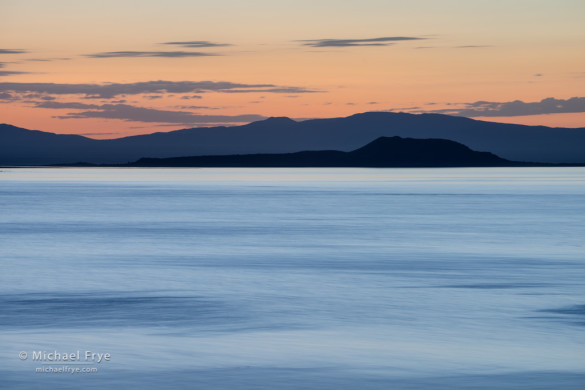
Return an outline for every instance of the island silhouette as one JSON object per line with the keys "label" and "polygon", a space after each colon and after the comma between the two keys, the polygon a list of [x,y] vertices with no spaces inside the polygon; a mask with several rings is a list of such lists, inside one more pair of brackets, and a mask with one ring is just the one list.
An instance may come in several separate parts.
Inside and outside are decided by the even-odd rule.
{"label": "island silhouette", "polygon": [[478,152],[454,141],[438,139],[420,139],[396,137],[381,137],[366,145],[350,152],[336,151],[305,151],[293,153],[196,156],[167,158],[142,158],[135,162],[126,165],[133,167],[473,167],[518,166],[522,164],[503,159],[489,152]]}

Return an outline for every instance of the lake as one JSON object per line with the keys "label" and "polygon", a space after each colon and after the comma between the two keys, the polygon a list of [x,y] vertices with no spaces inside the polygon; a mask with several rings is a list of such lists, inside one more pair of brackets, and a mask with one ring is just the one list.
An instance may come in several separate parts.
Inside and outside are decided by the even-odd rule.
{"label": "lake", "polygon": [[0,387],[10,389],[434,389],[585,389],[585,168],[351,169],[231,169],[3,168],[0,173]]}

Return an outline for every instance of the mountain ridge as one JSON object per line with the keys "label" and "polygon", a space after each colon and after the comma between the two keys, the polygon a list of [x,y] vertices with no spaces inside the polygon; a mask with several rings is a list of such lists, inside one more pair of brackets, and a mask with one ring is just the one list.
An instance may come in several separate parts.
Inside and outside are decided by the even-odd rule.
{"label": "mountain ridge", "polygon": [[376,112],[366,112],[340,118],[311,119],[298,122],[286,117],[274,117],[240,126],[195,128],[101,140],[71,134],[67,135],[24,129],[10,125],[0,125],[0,165],[42,165],[74,163],[80,161],[97,164],[119,164],[137,160],[143,157],[163,158],[180,156],[276,153],[291,153],[301,151],[330,150],[351,151],[379,137],[396,136],[421,139],[446,139],[461,143],[475,150],[490,152],[508,160],[551,163],[585,163],[585,128],[575,129],[506,124],[438,114],[419,114]]}

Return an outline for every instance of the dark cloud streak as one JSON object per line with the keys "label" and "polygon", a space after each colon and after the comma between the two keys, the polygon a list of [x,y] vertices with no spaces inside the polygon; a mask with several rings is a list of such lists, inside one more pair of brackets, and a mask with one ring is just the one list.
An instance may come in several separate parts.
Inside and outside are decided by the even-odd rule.
{"label": "dark cloud streak", "polygon": [[198,99],[202,99],[202,97],[198,95],[193,95],[189,96],[182,96],[181,99],[185,100]]}
{"label": "dark cloud streak", "polygon": [[550,97],[537,102],[525,102],[518,100],[507,102],[497,102],[479,101],[472,103],[465,103],[462,108],[453,108],[428,111],[423,111],[427,113],[436,113],[468,117],[503,117],[524,116],[563,113],[580,113],[585,112],[585,97],[575,97],[567,99],[557,99]]}
{"label": "dark cloud streak", "polygon": [[364,39],[328,39],[306,40],[302,40],[304,46],[319,47],[343,47],[366,46],[389,46],[395,44],[395,42],[417,40],[422,40],[427,38],[413,37],[396,36],[394,37],[383,37]]}
{"label": "dark cloud streak", "polygon": [[[250,122],[264,119],[263,116],[251,114],[230,116],[226,115],[202,115],[186,111],[179,111],[163,110],[133,106],[126,104],[88,104],[76,102],[61,102],[45,101],[43,102],[33,102],[34,106],[38,108],[59,109],[86,110],[81,112],[77,112],[55,117],[61,119],[84,119],[91,118],[116,119],[133,122],[154,123],[163,123],[173,125],[184,125],[230,123],[239,123]],[[192,108],[203,109],[208,109],[208,107],[183,107],[186,109]]]}
{"label": "dark cloud streak", "polygon": [[9,93],[1,92],[0,93],[0,100],[12,101],[15,100],[15,97]]}
{"label": "dark cloud streak", "polygon": [[194,57],[217,56],[217,54],[200,52],[172,51],[117,51],[115,52],[105,52],[85,55],[86,57],[95,58],[125,58],[130,57],[134,58],[153,57],[176,58]]}
{"label": "dark cloud streak", "polygon": [[186,41],[182,42],[166,42],[161,44],[166,45],[172,45],[184,47],[189,48],[196,48],[217,47],[221,47],[232,46],[231,44],[217,43],[206,41]]}
{"label": "dark cloud streak", "polygon": [[0,71],[0,77],[3,76],[15,75],[20,74],[29,74],[32,72],[14,71]]}
{"label": "dark cloud streak", "polygon": [[19,83],[11,82],[0,83],[0,90],[18,93],[41,93],[55,95],[81,95],[88,98],[112,99],[122,95],[181,93],[199,94],[208,92],[235,93],[259,92],[264,93],[305,93],[318,92],[299,87],[287,87],[270,84],[247,84],[227,82],[201,81],[160,81],[153,81],[130,83],[88,84],[29,83]]}
{"label": "dark cloud streak", "polygon": [[58,109],[99,109],[102,105],[88,104],[81,103],[75,102],[63,102],[47,101],[45,102],[34,102],[34,106],[39,108]]}
{"label": "dark cloud streak", "polygon": [[56,58],[35,58],[25,59],[21,61],[34,62],[45,62],[58,61],[62,61],[71,60],[71,58],[67,57],[60,57]]}
{"label": "dark cloud streak", "polygon": [[462,49],[479,48],[485,48],[494,47],[490,45],[463,45],[461,46],[456,46],[453,48]]}
{"label": "dark cloud streak", "polygon": [[312,90],[308,90],[304,88],[296,87],[275,87],[277,88],[259,89],[240,89],[226,90],[221,92],[230,93],[261,93],[265,92],[274,93],[317,93],[322,91]]}
{"label": "dark cloud streak", "polygon": [[0,49],[0,54],[19,54],[28,53],[28,51],[20,49]]}
{"label": "dark cloud streak", "polygon": [[[163,110],[132,106],[125,104],[106,104],[102,105],[86,105],[89,110],[55,117],[61,119],[84,119],[91,118],[116,119],[134,122],[157,123],[176,124],[185,125],[217,123],[237,123],[250,122],[264,119],[264,116],[250,114],[230,116],[226,115],[201,115],[185,111],[175,111]],[[80,108],[84,104],[79,105],[74,103],[62,103],[59,108]],[[52,108],[57,108],[56,104],[41,104],[37,107]]]}

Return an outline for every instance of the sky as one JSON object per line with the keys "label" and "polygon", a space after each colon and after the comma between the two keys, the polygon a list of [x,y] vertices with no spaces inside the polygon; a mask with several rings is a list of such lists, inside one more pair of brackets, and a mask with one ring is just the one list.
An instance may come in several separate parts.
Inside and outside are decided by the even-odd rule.
{"label": "sky", "polygon": [[297,120],[348,116],[365,111],[426,112],[465,116],[490,121],[559,127],[585,127],[585,1],[581,0],[400,0],[293,0],[164,0],[94,0],[0,0],[0,122],[30,129],[76,134],[101,139],[203,126],[234,126],[274,116],[286,116]]}

